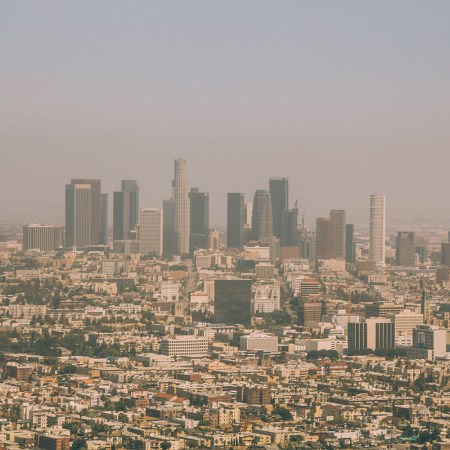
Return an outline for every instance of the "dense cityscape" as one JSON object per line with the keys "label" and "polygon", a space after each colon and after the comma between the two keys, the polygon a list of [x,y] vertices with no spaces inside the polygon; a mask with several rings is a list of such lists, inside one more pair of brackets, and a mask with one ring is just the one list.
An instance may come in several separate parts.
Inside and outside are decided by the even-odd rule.
{"label": "dense cityscape", "polygon": [[150,209],[141,203],[137,180],[122,180],[118,192],[103,194],[100,179],[72,179],[65,187],[65,224],[0,225],[0,449],[82,450],[239,449],[337,449],[341,448],[450,449],[450,231],[439,228],[391,230],[386,212],[386,195],[377,192],[367,199],[370,224],[349,224],[345,209],[332,209],[327,217],[316,218],[315,228],[306,226],[300,203],[291,200],[288,178],[274,177],[264,181],[251,199],[236,191],[226,194],[226,227],[211,227],[209,194],[189,185],[187,159],[175,159],[171,198]]}

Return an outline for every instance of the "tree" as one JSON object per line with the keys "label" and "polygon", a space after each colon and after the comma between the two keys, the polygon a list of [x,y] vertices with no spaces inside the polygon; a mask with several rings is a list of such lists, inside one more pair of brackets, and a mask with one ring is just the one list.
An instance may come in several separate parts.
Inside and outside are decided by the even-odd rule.
{"label": "tree", "polygon": [[160,445],[161,449],[166,450],[171,448],[172,444],[168,441],[163,441]]}

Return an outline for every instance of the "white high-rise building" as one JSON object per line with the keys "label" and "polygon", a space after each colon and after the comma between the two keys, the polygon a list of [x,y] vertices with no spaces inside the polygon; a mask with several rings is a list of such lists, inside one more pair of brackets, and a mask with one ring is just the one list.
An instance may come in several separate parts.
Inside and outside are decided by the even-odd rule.
{"label": "white high-rise building", "polygon": [[187,176],[187,164],[185,159],[175,159],[175,166],[174,189],[175,211],[175,230],[177,237],[177,251],[181,254],[189,253],[190,221],[190,207],[188,187]]}
{"label": "white high-rise building", "polygon": [[159,256],[162,256],[163,246],[163,214],[162,209],[141,209],[140,212],[139,237],[140,241],[140,251],[142,254],[155,253]]}
{"label": "white high-rise building", "polygon": [[369,259],[374,261],[384,266],[385,260],[385,194],[372,194],[370,197],[370,238]]}

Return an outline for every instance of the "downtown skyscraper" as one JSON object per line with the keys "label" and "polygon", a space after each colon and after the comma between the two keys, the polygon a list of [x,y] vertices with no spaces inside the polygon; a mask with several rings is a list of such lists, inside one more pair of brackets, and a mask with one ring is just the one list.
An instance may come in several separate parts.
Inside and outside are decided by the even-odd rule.
{"label": "downtown skyscraper", "polygon": [[[257,190],[254,197],[252,220],[252,231],[251,236],[252,240],[259,241],[263,243],[271,243],[273,235],[273,227],[272,206],[270,193],[266,190]],[[281,219],[281,212],[280,217]]]}
{"label": "downtown skyscraper", "polygon": [[330,210],[330,218],[317,218],[316,223],[316,257],[318,260],[337,259],[344,259],[346,255],[346,215],[345,210]]}
{"label": "downtown skyscraper", "polygon": [[177,251],[181,254],[188,254],[190,250],[189,244],[190,236],[190,207],[187,174],[187,164],[185,159],[180,158],[175,160],[174,189],[175,211],[175,229],[177,244]]}
{"label": "downtown skyscraper", "polygon": [[130,231],[135,230],[139,220],[139,186],[135,180],[122,180],[121,187],[121,191],[114,192],[113,197],[113,240],[126,240],[130,239]]}
{"label": "downtown skyscraper", "polygon": [[246,210],[243,193],[227,193],[227,247],[242,250],[244,246],[244,227],[246,220],[245,214]]}
{"label": "downtown skyscraper", "polygon": [[208,249],[209,224],[209,194],[204,192],[200,192],[198,188],[191,188],[189,195],[190,205],[190,255],[197,249]]}
{"label": "downtown skyscraper", "polygon": [[369,259],[379,264],[384,265],[385,261],[385,195],[381,194],[372,194],[370,197],[370,236]]}
{"label": "downtown skyscraper", "polygon": [[70,184],[66,184],[65,213],[65,226],[66,234],[65,243],[66,247],[81,247],[91,245],[98,245],[101,241],[102,207],[101,186],[101,181],[93,179],[72,179]]}
{"label": "downtown skyscraper", "polygon": [[288,210],[289,206],[288,201],[289,191],[288,178],[270,178],[269,183],[269,191],[271,199],[272,216],[273,228],[273,235],[279,239],[281,238],[282,222],[282,210]]}

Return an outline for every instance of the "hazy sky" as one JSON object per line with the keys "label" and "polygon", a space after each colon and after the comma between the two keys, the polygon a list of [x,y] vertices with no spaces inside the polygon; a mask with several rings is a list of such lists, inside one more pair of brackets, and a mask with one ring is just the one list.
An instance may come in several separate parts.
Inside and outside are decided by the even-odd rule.
{"label": "hazy sky", "polygon": [[269,176],[289,176],[291,199],[298,199],[309,223],[333,208],[346,208],[349,222],[366,223],[370,192],[386,193],[389,221],[450,222],[450,1],[440,1],[300,1],[207,1],[39,1],[1,0],[0,11],[0,222],[64,222],[64,185],[72,178],[102,178],[104,193],[119,189],[121,178],[137,179],[141,189],[141,207],[159,207],[169,195],[175,157],[187,158],[190,184],[210,193],[213,224],[226,221],[226,192],[244,192],[249,201],[257,188],[267,188]]}

